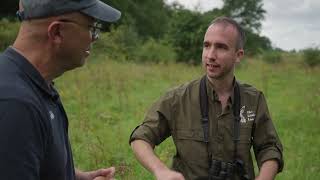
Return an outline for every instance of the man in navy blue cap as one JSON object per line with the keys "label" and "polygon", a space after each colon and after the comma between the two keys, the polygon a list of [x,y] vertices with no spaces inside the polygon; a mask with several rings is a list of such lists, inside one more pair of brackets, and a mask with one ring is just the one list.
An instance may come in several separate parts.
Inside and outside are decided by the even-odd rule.
{"label": "man in navy blue cap", "polygon": [[115,171],[114,167],[87,172],[83,172],[74,168],[73,158],[68,136],[68,120],[58,93],[54,88],[53,80],[67,71],[82,66],[90,53],[91,44],[98,39],[99,26],[97,22],[113,22],[119,19],[121,15],[119,11],[98,0],[21,0],[19,10],[17,14],[22,22],[16,41],[0,55],[0,180],[87,180],[112,179]]}

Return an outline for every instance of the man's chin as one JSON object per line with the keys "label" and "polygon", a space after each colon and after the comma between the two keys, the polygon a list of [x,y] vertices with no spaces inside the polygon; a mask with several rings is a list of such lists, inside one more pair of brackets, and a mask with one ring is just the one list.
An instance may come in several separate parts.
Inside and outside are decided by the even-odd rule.
{"label": "man's chin", "polygon": [[220,79],[220,75],[216,73],[208,72],[207,73],[208,78],[216,80]]}
{"label": "man's chin", "polygon": [[78,67],[81,67],[85,65],[86,64],[87,58],[83,58],[80,62]]}
{"label": "man's chin", "polygon": [[217,78],[219,75],[216,73],[211,71],[207,71],[207,76],[213,78]]}
{"label": "man's chin", "polygon": [[83,67],[86,63],[86,59],[88,58],[82,58],[82,59],[78,61],[78,63],[73,64],[72,67],[71,66],[69,70],[75,69],[81,67]]}

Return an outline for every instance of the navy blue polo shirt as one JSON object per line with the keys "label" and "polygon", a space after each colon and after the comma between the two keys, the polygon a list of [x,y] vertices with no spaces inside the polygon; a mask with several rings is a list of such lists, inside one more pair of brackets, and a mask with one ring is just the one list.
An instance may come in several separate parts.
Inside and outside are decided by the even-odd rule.
{"label": "navy blue polo shirt", "polygon": [[75,180],[75,174],[72,155],[68,135],[68,120],[58,94],[51,83],[49,86],[38,71],[21,55],[10,47],[0,55],[0,179],[9,180]]}

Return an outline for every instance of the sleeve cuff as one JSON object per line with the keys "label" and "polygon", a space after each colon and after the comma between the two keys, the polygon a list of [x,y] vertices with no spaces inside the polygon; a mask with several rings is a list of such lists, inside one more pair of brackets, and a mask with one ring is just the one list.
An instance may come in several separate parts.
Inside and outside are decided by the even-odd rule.
{"label": "sleeve cuff", "polygon": [[278,173],[282,171],[284,166],[284,162],[283,160],[282,153],[279,148],[275,147],[271,147],[267,149],[266,149],[261,152],[260,152],[259,156],[257,160],[258,160],[258,165],[260,169],[262,165],[265,161],[272,160],[276,160],[278,163]]}
{"label": "sleeve cuff", "polygon": [[141,125],[140,125],[136,127],[131,134],[129,140],[129,144],[135,140],[143,140],[150,144],[152,146],[158,145],[161,142],[157,143],[156,142],[158,141],[156,141],[154,136],[152,132],[143,126]]}

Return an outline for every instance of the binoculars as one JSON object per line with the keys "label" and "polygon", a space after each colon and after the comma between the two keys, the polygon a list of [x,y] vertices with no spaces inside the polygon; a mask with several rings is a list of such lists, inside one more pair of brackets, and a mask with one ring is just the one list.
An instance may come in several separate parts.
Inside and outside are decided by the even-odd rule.
{"label": "binoculars", "polygon": [[250,180],[249,176],[245,173],[244,164],[242,160],[237,159],[233,162],[225,162],[218,160],[212,159],[209,169],[208,176],[209,174],[209,180],[234,180],[237,173],[241,180]]}

